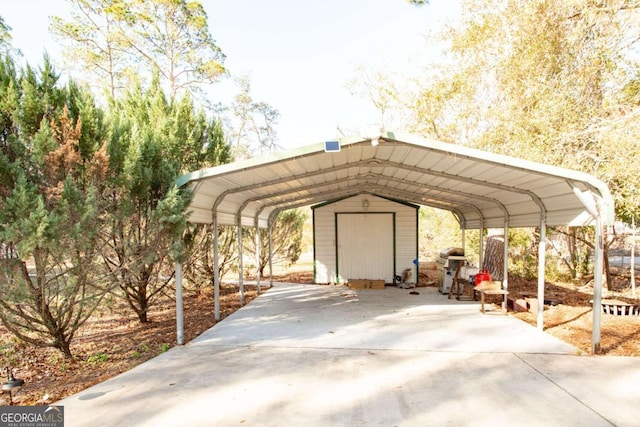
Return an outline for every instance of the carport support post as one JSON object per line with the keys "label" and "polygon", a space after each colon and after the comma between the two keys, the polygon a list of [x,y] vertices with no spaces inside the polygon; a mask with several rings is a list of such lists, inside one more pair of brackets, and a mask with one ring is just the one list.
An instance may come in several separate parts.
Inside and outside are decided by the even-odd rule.
{"label": "carport support post", "polygon": [[220,314],[220,288],[219,265],[219,250],[217,216],[215,212],[212,215],[212,229],[213,251],[213,261],[214,297],[214,317],[216,321],[219,321],[221,317]]}
{"label": "carport support post", "polygon": [[237,216],[237,228],[238,250],[238,260],[239,282],[239,300],[240,306],[244,306],[244,300],[243,267],[243,247],[242,240],[243,242],[242,223],[242,219],[240,211]]}
{"label": "carport support post", "polygon": [[[503,258],[503,286],[504,290],[508,290],[508,244],[509,218],[505,216],[504,231]],[[503,309],[506,310],[507,306],[507,294],[505,294],[503,298]]]}
{"label": "carport support post", "polygon": [[602,309],[601,307],[602,293],[604,251],[603,236],[603,228],[602,220],[600,215],[596,215],[595,222],[595,230],[594,285],[593,312],[592,339],[592,354],[596,354],[600,353],[601,337],[601,319]]}
{"label": "carport support post", "polygon": [[598,354],[600,350],[602,305],[601,306],[602,294],[603,272],[604,253],[603,232],[603,221],[597,200],[587,198],[577,187],[573,186],[574,193],[581,201],[592,217],[595,221],[595,234],[594,275],[593,305],[592,336],[592,354]]}
{"label": "carport support post", "polygon": [[481,270],[482,269],[483,263],[483,258],[484,252],[483,254],[484,236],[484,226],[482,223],[479,229],[479,261],[478,266]]}
{"label": "carport support post", "polygon": [[537,297],[538,301],[537,310],[537,327],[541,332],[544,328],[543,314],[544,312],[545,276],[546,254],[546,219],[543,214],[541,218],[540,229],[540,239],[538,251],[538,278]]}
{"label": "carport support post", "polygon": [[255,235],[256,259],[256,278],[257,294],[260,295],[260,286],[261,277],[260,270],[260,251],[261,247],[260,242],[260,229],[258,225],[258,218],[256,218],[255,223]]}
{"label": "carport support post", "polygon": [[176,330],[177,334],[176,341],[177,345],[182,345],[184,342],[183,313],[182,283],[182,266],[180,262],[175,262],[175,276],[176,290],[175,294],[176,302]]}
{"label": "carport support post", "polygon": [[269,261],[269,268],[270,282],[270,286],[273,286],[273,266],[272,261],[273,257],[272,240],[273,223],[270,221],[268,229],[268,239]]}

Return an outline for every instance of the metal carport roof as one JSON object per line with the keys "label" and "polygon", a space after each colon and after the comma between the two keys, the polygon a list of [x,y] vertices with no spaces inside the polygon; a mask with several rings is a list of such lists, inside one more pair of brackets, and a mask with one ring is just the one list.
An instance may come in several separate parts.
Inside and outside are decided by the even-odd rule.
{"label": "metal carport roof", "polygon": [[[197,171],[180,177],[177,185],[190,187],[195,194],[188,209],[190,222],[268,228],[280,211],[364,193],[383,196],[421,205],[449,210],[458,220],[462,229],[504,228],[506,234],[509,227],[541,227],[538,260],[538,300],[544,299],[544,254],[547,225],[595,225],[594,298],[592,352],[597,353],[600,348],[600,309],[603,272],[603,226],[613,224],[614,203],[607,186],[596,178],[588,174],[413,136],[386,132],[371,137],[352,137],[283,152],[265,158],[248,160]],[[182,343],[181,266],[176,263],[176,294],[178,343]],[[214,281],[215,317],[219,321],[218,233],[214,233]],[[238,245],[240,298],[243,304],[242,265],[242,245]],[[508,288],[507,247],[505,243],[503,287]],[[543,329],[543,305],[538,304],[537,327]],[[238,240],[242,240],[242,227],[238,227]],[[330,145],[338,150],[326,150]]]}
{"label": "metal carport roof", "polygon": [[218,225],[238,225],[238,218],[244,226],[267,228],[271,220],[279,211],[363,193],[379,195],[451,211],[464,229],[501,228],[508,222],[509,227],[537,227],[544,221],[550,226],[590,224],[598,214],[604,224],[612,224],[614,215],[614,203],[608,188],[603,182],[588,174],[414,136],[385,132],[373,137],[350,137],[339,139],[339,151],[325,152],[325,142],[275,154],[267,157],[236,162],[190,173],[179,178],[178,185],[190,187],[195,194],[189,208],[189,221],[197,223],[211,223],[215,212]]}

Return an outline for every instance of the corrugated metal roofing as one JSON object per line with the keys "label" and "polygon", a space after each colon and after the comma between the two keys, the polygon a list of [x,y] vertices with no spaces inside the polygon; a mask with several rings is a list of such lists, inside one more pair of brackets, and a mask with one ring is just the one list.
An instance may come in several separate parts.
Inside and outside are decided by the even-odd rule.
{"label": "corrugated metal roofing", "polygon": [[240,217],[243,225],[266,228],[270,220],[280,211],[358,194],[372,194],[451,211],[466,229],[503,227],[507,219],[510,227],[539,227],[543,215],[547,225],[588,225],[597,211],[605,224],[612,224],[614,204],[608,188],[603,182],[588,174],[418,137],[385,132],[377,137],[350,137],[339,140],[341,151],[325,152],[325,142],[275,154],[267,157],[236,162],[198,171],[182,176],[178,181],[178,186],[188,186],[194,191],[189,220],[196,223],[211,223],[215,208],[217,224],[235,225]]}

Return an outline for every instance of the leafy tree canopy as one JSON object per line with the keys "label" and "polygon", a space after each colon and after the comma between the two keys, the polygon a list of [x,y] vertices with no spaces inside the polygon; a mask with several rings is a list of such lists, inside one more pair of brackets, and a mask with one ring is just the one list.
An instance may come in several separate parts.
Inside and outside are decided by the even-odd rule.
{"label": "leafy tree canopy", "polygon": [[640,34],[640,2],[615,0],[603,5],[591,2],[555,0],[522,3],[493,0],[471,0],[463,3],[463,16],[461,26],[448,28],[442,35],[449,47],[438,74],[428,69],[429,77],[419,82],[420,90],[414,98],[412,130],[445,140],[587,172],[604,180],[614,192],[618,217],[627,220],[640,214],[640,172],[638,159],[640,135],[634,119],[638,113],[638,42]]}
{"label": "leafy tree canopy", "polygon": [[95,78],[94,82],[106,83],[111,96],[141,76],[151,79],[154,72],[158,74],[172,98],[180,92],[197,90],[197,85],[215,83],[226,73],[223,64],[225,57],[209,32],[206,12],[200,2],[183,0],[70,0],[73,7],[71,20],[66,21],[59,17],[53,17],[51,21],[51,31],[70,48],[66,52],[69,63],[80,63],[85,71]]}

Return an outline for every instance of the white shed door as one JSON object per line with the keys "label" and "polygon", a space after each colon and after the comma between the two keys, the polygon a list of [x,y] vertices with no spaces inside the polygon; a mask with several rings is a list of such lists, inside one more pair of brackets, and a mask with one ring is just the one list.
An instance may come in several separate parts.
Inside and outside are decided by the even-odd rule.
{"label": "white shed door", "polygon": [[385,213],[350,214],[337,214],[338,260],[338,274],[345,279],[361,279],[384,280],[388,283],[393,280],[393,214]]}

